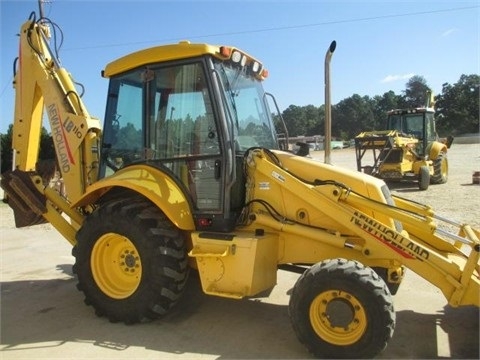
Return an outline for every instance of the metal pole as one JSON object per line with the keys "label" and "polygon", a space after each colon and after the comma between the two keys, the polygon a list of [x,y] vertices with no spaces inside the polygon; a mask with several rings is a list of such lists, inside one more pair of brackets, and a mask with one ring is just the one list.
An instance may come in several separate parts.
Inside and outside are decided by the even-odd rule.
{"label": "metal pole", "polygon": [[325,140],[324,145],[325,143],[324,161],[326,164],[330,164],[331,140],[331,107],[330,84],[330,62],[334,51],[336,47],[336,41],[332,41],[327,52],[325,56]]}
{"label": "metal pole", "polygon": [[39,15],[41,19],[42,18],[44,17],[43,4],[44,3],[43,0],[38,0],[39,11]]}

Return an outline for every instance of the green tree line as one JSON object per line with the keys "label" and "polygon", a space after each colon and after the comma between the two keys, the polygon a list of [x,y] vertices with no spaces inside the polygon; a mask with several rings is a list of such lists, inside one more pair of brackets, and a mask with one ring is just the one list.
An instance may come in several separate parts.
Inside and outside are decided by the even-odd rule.
{"label": "green tree line", "polygon": [[[332,106],[332,136],[344,140],[352,139],[362,131],[383,130],[386,117],[386,112],[393,109],[424,106],[427,100],[426,95],[430,89],[425,80],[422,76],[413,76],[406,84],[405,90],[400,95],[392,91],[371,97],[354,94]],[[459,80],[453,84],[447,83],[443,84],[441,93],[435,96],[435,104],[437,124],[437,131],[440,136],[455,135],[479,132],[479,101],[480,75],[461,75]],[[281,113],[290,137],[301,136],[324,135],[325,109],[323,105],[319,107],[313,105],[301,106],[291,105]],[[12,163],[11,141],[12,137],[12,127],[11,124],[6,134],[1,134],[1,172],[11,169]],[[53,142],[46,129],[42,129],[39,159],[50,159],[54,158]],[[283,129],[279,126],[279,133],[284,133]]]}
{"label": "green tree line", "polygon": [[[392,91],[371,97],[354,94],[332,106],[332,136],[344,140],[352,139],[362,131],[383,130],[387,111],[396,109],[425,106],[427,100],[426,93],[431,90],[422,76],[413,76],[406,84],[406,88],[400,95]],[[460,79],[454,85],[447,83],[443,84],[441,93],[435,96],[436,124],[439,136],[455,135],[479,132],[479,99],[480,75],[461,75]],[[283,111],[282,116],[286,124],[289,136],[301,136],[324,135],[325,106],[316,107],[312,105],[302,106],[291,105]]]}

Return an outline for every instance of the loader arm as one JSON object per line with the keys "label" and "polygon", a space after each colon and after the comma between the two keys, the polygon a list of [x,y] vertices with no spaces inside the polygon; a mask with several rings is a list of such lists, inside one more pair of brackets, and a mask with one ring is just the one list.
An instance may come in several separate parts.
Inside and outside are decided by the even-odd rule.
{"label": "loader arm", "polygon": [[[253,229],[263,227],[280,233],[279,263],[313,264],[323,260],[338,256],[357,260],[369,266],[386,268],[392,270],[401,265],[410,269],[440,289],[451,306],[479,305],[480,277],[480,250],[479,231],[467,225],[457,224],[434,214],[431,208],[399,197],[392,197],[383,182],[346,169],[341,169],[277,151],[273,152],[256,150],[250,154],[247,161],[250,172],[250,181],[247,185]],[[451,225],[458,226],[458,234],[442,231],[439,224],[446,221]],[[276,216],[269,215],[272,211],[266,212],[265,204],[279,212]]]}
{"label": "loader arm", "polygon": [[91,118],[76,89],[70,75],[59,63],[49,46],[50,28],[44,18],[36,22],[34,12],[21,28],[18,64],[14,78],[15,98],[15,109],[12,146],[14,150],[14,169],[27,172],[35,172],[38,161],[38,156],[43,114],[45,109],[49,119],[51,133],[55,148],[57,166],[65,185],[66,193],[69,201],[76,201],[84,192],[86,187],[97,179],[98,158],[97,149],[97,142],[100,135],[100,125],[97,119]]}

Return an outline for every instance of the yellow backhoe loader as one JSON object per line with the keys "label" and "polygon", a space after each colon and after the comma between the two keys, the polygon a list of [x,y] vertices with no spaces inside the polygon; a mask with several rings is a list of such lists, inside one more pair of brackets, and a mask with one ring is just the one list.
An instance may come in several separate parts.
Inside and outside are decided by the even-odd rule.
{"label": "yellow backhoe loader", "polygon": [[[439,288],[451,306],[479,305],[479,231],[460,223],[456,234],[443,231],[436,225],[445,220],[427,206],[392,195],[383,181],[372,176],[322,163],[281,149],[262,82],[269,74],[261,62],[236,47],[183,42],[140,50],[107,64],[102,75],[109,80],[104,123],[90,116],[75,87],[71,76],[59,63],[49,43],[49,21],[32,13],[20,30],[20,51],[14,82],[16,98],[13,131],[14,169],[3,174],[1,183],[19,228],[49,221],[71,244],[75,262],[73,269],[86,302],[98,315],[128,324],[161,317],[177,303],[185,287],[190,269],[198,271],[204,293],[229,298],[249,297],[276,286],[278,268],[301,272],[290,297],[289,312],[295,333],[310,352],[319,357],[372,357],[384,350],[396,327],[393,299],[407,267]],[[37,163],[42,115],[46,109],[56,152],[56,166],[64,185],[61,192],[48,185],[53,171]]]}
{"label": "yellow backhoe loader", "polygon": [[[433,93],[428,91],[426,96],[427,100],[424,107],[390,110],[387,114],[385,130],[363,132],[356,136],[355,142],[357,169],[387,181],[413,180],[417,181],[420,190],[427,190],[430,184],[442,184],[447,182],[448,176],[448,167],[447,150],[453,142],[452,135],[443,141],[438,138],[435,125]],[[367,154],[372,156],[366,161],[365,156]]]}

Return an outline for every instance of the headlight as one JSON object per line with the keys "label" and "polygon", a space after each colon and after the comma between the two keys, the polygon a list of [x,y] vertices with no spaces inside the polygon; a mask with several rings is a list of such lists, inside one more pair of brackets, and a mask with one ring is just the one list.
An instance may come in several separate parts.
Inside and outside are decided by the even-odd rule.
{"label": "headlight", "polygon": [[234,51],[231,56],[231,61],[235,63],[240,63],[240,62],[242,59],[242,54],[240,52],[236,51]]}

